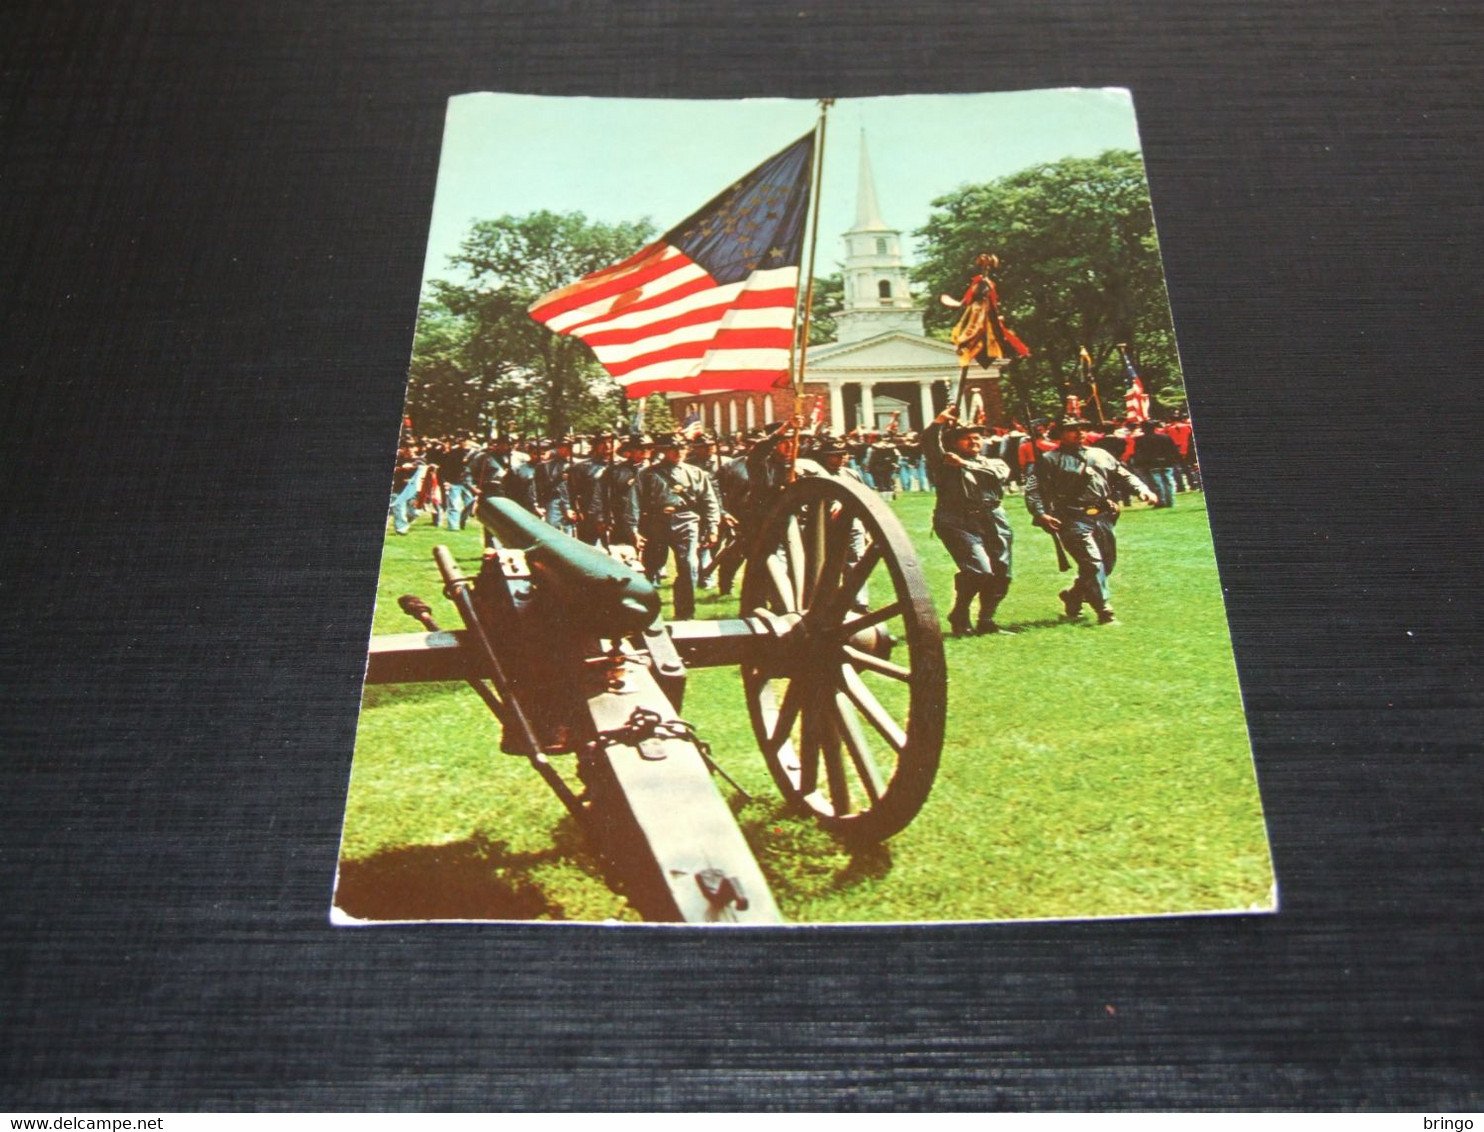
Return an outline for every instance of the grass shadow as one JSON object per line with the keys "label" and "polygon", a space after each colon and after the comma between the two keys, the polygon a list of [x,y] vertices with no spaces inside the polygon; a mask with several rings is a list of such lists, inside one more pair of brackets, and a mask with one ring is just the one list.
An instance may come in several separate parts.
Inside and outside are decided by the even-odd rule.
{"label": "grass shadow", "polygon": [[1075,620],[1069,620],[1062,616],[1055,616],[1011,623],[1006,621],[1006,627],[1017,631],[1036,630],[1056,628],[1068,628],[1087,627],[1095,624],[1091,619]]}
{"label": "grass shadow", "polygon": [[538,852],[512,853],[507,842],[479,833],[463,840],[437,845],[413,845],[384,850],[363,859],[341,860],[334,905],[349,915],[362,920],[434,920],[447,919],[494,920],[566,919],[562,905],[550,899],[529,874],[537,866],[566,858],[561,846]]}
{"label": "grass shadow", "polygon": [[883,879],[892,871],[893,859],[890,847],[883,843],[845,847],[850,854],[849,862],[835,873],[834,882],[838,889],[847,889],[866,881]]}

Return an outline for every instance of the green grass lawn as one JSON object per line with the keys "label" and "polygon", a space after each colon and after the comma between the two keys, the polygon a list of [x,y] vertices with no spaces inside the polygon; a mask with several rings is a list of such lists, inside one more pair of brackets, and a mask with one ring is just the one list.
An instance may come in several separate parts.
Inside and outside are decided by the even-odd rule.
{"label": "green grass lawn", "polygon": [[[998,618],[1018,635],[945,641],[950,678],[948,732],[934,793],[911,826],[882,846],[854,851],[783,807],[754,742],[736,669],[692,671],[684,713],[712,745],[718,761],[754,798],[734,807],[786,918],[806,922],[960,920],[1104,916],[1273,908],[1272,871],[1202,496],[1193,492],[1168,510],[1129,509],[1118,525],[1120,561],[1112,580],[1118,626],[1060,622],[1057,592],[1071,578],[1058,573],[1049,537],[1031,526],[1019,497],[1006,507],[1016,530],[1015,580]],[[563,809],[523,759],[499,754],[497,725],[473,692],[460,684],[368,687],[358,731],[342,849],[339,907],[364,919],[472,918],[636,919]],[[479,533],[436,531],[422,519],[409,536],[387,538],[373,631],[402,633],[418,629],[395,605],[398,594],[420,593],[446,628],[460,624],[430,561],[432,546],[445,542],[472,574],[480,554]],[[930,532],[932,497],[901,496],[893,506],[922,553],[941,614],[951,598],[952,562]],[[703,595],[699,617],[735,615],[734,599]]]}

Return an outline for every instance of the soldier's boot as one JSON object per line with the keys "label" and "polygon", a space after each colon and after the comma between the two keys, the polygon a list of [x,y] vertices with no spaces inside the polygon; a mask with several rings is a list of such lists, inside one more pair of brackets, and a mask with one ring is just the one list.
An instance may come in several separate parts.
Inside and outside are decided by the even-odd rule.
{"label": "soldier's boot", "polygon": [[980,604],[979,616],[975,628],[979,634],[991,635],[1015,632],[999,625],[995,619],[995,614],[1009,587],[1009,579],[996,577],[984,577],[980,582],[978,589]]}
{"label": "soldier's boot", "polygon": [[1075,620],[1081,617],[1082,603],[1075,586],[1062,591],[1058,595],[1064,607],[1064,616],[1069,620]]}
{"label": "soldier's boot", "polygon": [[1105,607],[1097,611],[1097,621],[1099,625],[1117,624],[1117,619],[1113,610],[1111,607]]}
{"label": "soldier's boot", "polygon": [[978,588],[975,579],[967,574],[961,572],[954,575],[955,603],[948,615],[947,622],[952,634],[957,637],[970,635],[970,615],[972,602]]}

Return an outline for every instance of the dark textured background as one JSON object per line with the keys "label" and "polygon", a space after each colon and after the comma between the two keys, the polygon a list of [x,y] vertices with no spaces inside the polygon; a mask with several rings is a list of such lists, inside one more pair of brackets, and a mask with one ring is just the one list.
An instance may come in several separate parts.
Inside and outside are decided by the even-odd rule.
{"label": "dark textured background", "polygon": [[[3,987],[0,1108],[639,1107],[1480,1107],[1481,1101],[1480,485],[1482,11],[1466,3],[877,3],[627,3],[155,2],[6,4],[0,16],[0,292],[6,431],[0,559]],[[655,96],[834,95],[1123,84],[1136,98],[1284,902],[1278,917],[742,934],[525,927],[331,930],[326,919],[394,441],[447,95],[472,89]]]}

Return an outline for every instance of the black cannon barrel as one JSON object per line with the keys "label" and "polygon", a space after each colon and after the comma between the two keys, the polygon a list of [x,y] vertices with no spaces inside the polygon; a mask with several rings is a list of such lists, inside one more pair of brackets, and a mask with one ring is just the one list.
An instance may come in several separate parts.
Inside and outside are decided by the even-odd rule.
{"label": "black cannon barrel", "polygon": [[642,631],[657,619],[661,605],[659,592],[643,575],[599,549],[558,530],[509,499],[485,497],[478,502],[475,515],[505,547],[523,550],[545,605],[549,600],[552,615],[605,638],[619,637]]}

